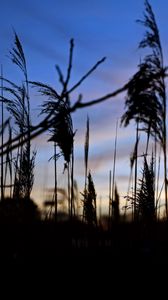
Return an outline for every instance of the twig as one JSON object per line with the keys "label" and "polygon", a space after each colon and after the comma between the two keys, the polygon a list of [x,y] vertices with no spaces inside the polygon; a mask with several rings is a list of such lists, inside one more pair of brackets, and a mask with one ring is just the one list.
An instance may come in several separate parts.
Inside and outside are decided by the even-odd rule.
{"label": "twig", "polygon": [[99,103],[104,102],[104,101],[114,97],[128,89],[128,84],[127,84],[122,87],[123,88],[118,89],[115,91],[104,96],[97,99],[86,102],[82,102],[78,100],[71,108],[71,112],[73,112],[80,108],[82,108],[94,105]]}
{"label": "twig", "polygon": [[67,86],[70,79],[70,76],[72,68],[72,60],[73,54],[74,42],[72,38],[70,41],[70,47],[69,62],[67,72],[67,77],[65,81],[64,87],[64,91],[68,90],[67,89]]}
{"label": "twig", "polygon": [[91,73],[102,63],[105,61],[106,57],[104,57],[94,65],[81,79],[68,91],[67,92],[68,94],[75,90]]}
{"label": "twig", "polygon": [[64,86],[65,83],[64,80],[63,74],[59,66],[57,64],[55,67],[57,71],[59,78],[60,83]]}

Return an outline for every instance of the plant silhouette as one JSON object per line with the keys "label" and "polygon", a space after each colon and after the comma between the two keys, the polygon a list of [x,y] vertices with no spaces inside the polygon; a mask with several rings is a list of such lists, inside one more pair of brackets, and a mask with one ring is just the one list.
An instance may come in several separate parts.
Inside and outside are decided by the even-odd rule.
{"label": "plant silhouette", "polygon": [[154,169],[154,160],[152,155],[151,161],[149,167],[147,162],[146,157],[144,157],[144,161],[143,174],[142,178],[140,181],[140,186],[138,190],[137,197],[137,204],[138,208],[137,208],[139,216],[143,221],[147,222],[154,221],[155,219],[155,203],[154,184],[155,180]]}
{"label": "plant silhouette", "polygon": [[[86,254],[86,266],[92,264],[95,258],[96,263],[102,260],[103,264],[119,268],[119,262],[124,256],[124,265],[128,260],[128,266],[133,262],[138,270],[139,265],[145,266],[148,262],[157,263],[162,255],[165,262],[167,261],[167,222],[163,219],[159,219],[158,205],[164,186],[165,208],[166,219],[168,214],[167,185],[167,170],[166,101],[166,83],[167,69],[164,65],[162,48],[158,29],[154,14],[150,3],[146,0],[143,20],[137,22],[145,26],[146,33],[139,45],[140,49],[144,48],[148,51],[140,61],[137,72],[123,86],[108,94],[89,101],[84,101],[84,96],[79,94],[76,101],[72,100],[72,94],[105,60],[105,56],[91,67],[74,85],[70,86],[73,66],[74,40],[70,39],[69,58],[66,71],[64,75],[60,67],[56,65],[61,91],[47,83],[30,80],[28,76],[26,58],[18,35],[14,31],[14,45],[10,53],[11,60],[22,71],[23,77],[21,84],[16,84],[3,76],[3,68],[1,68],[1,96],[2,122],[0,127],[1,143],[0,150],[1,164],[0,234],[2,238],[0,252],[0,259],[10,257],[12,261],[16,260],[25,262],[48,261],[52,267],[53,262],[60,260],[77,261],[80,265]],[[136,139],[133,151],[130,157],[130,165],[131,169],[125,207],[124,218],[120,208],[122,204],[122,195],[116,183],[116,169],[118,121],[116,127],[113,167],[113,172],[110,171],[109,182],[109,216],[103,216],[101,211],[98,221],[97,210],[97,193],[90,169],[91,162],[89,159],[90,119],[87,115],[84,149],[84,164],[83,168],[84,182],[83,198],[79,205],[79,198],[78,183],[75,178],[75,169],[74,142],[76,137],[73,122],[73,113],[80,109],[94,105],[115,97],[124,92],[126,93],[125,104],[125,111],[121,118],[121,125],[127,127],[133,120],[136,126],[135,133]],[[53,198],[45,201],[44,205],[48,210],[44,213],[30,197],[34,181],[34,172],[36,152],[31,150],[31,140],[45,132],[50,133],[47,142],[51,142],[53,146],[54,176],[54,187],[49,191],[53,193]],[[38,90],[39,94],[44,97],[40,113],[42,121],[37,120],[37,125],[31,124],[30,96],[29,89],[30,85]],[[67,176],[66,188],[59,188],[58,171],[59,157],[62,156],[64,161],[64,172]],[[161,166],[161,151],[163,155],[164,173],[164,182],[160,190],[159,177]],[[139,153],[141,140],[140,131],[145,136],[146,140],[143,153]],[[132,221],[127,223],[126,211],[131,206],[133,213]],[[139,178],[138,169],[140,162],[139,157],[143,157],[142,162],[141,175]],[[161,148],[157,164],[157,145]],[[106,205],[106,198],[100,202]],[[132,194],[129,192],[133,181]],[[9,236],[12,242],[7,241]],[[6,188],[10,188],[9,193]]]}

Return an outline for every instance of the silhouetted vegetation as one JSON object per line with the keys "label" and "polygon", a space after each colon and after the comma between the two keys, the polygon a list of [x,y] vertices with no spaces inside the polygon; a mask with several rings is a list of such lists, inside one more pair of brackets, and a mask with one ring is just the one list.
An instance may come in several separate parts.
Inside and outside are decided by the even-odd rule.
{"label": "silhouetted vegetation", "polygon": [[89,171],[88,178],[87,187],[85,191],[84,190],[83,198],[84,196],[83,205],[83,211],[84,209],[83,215],[84,219],[87,223],[89,225],[97,225],[96,207],[96,194],[94,185],[91,174]]}
{"label": "silhouetted vegetation", "polygon": [[[59,94],[57,88],[39,81],[29,81],[26,60],[22,45],[18,36],[14,31],[14,45],[10,53],[11,60],[22,71],[23,77],[21,84],[16,84],[3,76],[3,71],[1,67],[1,126],[0,130],[1,140],[0,152],[1,162],[0,233],[2,233],[2,248],[0,248],[0,262],[3,257],[13,262],[21,262],[49,259],[50,263],[57,257],[84,257],[104,257],[112,262],[116,256],[116,265],[121,256],[127,255],[127,259],[135,260],[138,254],[141,262],[160,263],[160,256],[167,257],[168,246],[167,231],[168,205],[167,186],[167,161],[166,104],[166,73],[167,69],[164,65],[163,54],[158,28],[152,8],[148,1],[146,0],[144,18],[139,22],[145,26],[146,31],[144,37],[140,43],[139,48],[146,48],[149,52],[141,60],[138,66],[138,70],[124,86],[111,93],[88,102],[83,102],[80,94],[75,103],[71,101],[71,95],[97,68],[104,61],[105,57],[99,61],[71,87],[69,87],[73,63],[74,40],[70,39],[69,60],[65,76],[57,64],[56,69],[62,89]],[[121,119],[121,125],[127,127],[132,120],[136,123],[135,135],[136,139],[133,151],[130,157],[130,175],[124,210],[124,214],[122,213],[120,197],[116,182],[118,121],[117,120],[114,147],[113,169],[109,174],[109,216],[98,216],[97,206],[97,194],[89,166],[90,119],[87,117],[84,147],[84,191],[79,193],[84,197],[79,201],[79,194],[77,182],[74,178],[74,149],[75,131],[73,125],[72,113],[84,107],[94,105],[116,96],[122,92],[126,92],[125,111]],[[39,208],[31,198],[31,193],[34,181],[34,172],[36,152],[31,150],[31,140],[44,132],[49,133],[50,137],[47,142],[53,142],[54,179],[53,198],[45,201],[43,210]],[[41,108],[40,114],[43,119],[35,127],[31,122],[30,95],[29,91],[30,85],[38,90],[39,94],[45,97]],[[61,155],[64,160],[64,172],[67,176],[67,186],[65,190],[61,190],[58,186],[57,166]],[[164,185],[165,209],[166,220],[158,218],[159,200]],[[156,153],[159,145],[163,153],[164,173],[164,182],[159,192],[160,153]],[[143,153],[139,153],[140,132],[145,132],[146,144]],[[143,157],[140,178],[138,172],[139,157]],[[10,239],[16,241],[8,248],[10,243],[6,241],[8,234]],[[154,141],[154,147],[149,147],[151,141]]]}
{"label": "silhouetted vegetation", "polygon": [[9,198],[4,198],[0,203],[0,224],[12,225],[19,224],[28,224],[40,220],[40,212],[37,206],[32,199],[26,198],[22,199],[22,198],[13,199]]}

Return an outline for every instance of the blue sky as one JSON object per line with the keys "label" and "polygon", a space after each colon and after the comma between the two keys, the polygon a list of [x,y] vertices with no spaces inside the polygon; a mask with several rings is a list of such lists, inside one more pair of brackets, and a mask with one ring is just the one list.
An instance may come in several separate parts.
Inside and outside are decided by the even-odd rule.
{"label": "blue sky", "polygon": [[[135,22],[142,17],[144,9],[144,0],[106,0],[102,1],[96,0],[75,1],[61,0],[33,1],[7,0],[1,3],[0,34],[0,62],[3,66],[5,76],[12,80],[20,80],[21,74],[11,62],[7,56],[12,46],[13,40],[12,27],[18,33],[24,49],[27,60],[29,79],[45,82],[54,86],[59,91],[60,87],[55,68],[55,64],[59,65],[64,72],[66,72],[70,38],[74,38],[75,44],[73,66],[70,87],[101,58],[107,56],[106,60],[79,88],[72,96],[72,101],[76,100],[79,93],[83,93],[83,101],[95,99],[122,86],[133,75],[142,54],[138,49],[138,44],[144,34],[144,28]],[[82,191],[84,183],[84,165],[83,160],[85,131],[87,114],[90,118],[90,139],[89,166],[92,172],[98,197],[102,196],[102,205],[107,209],[108,199],[108,175],[113,166],[114,138],[116,120],[120,118],[124,110],[124,93],[115,98],[96,106],[83,109],[73,114],[74,127],[77,131],[75,141],[75,177],[78,182],[80,191]],[[52,162],[47,162],[52,154],[52,146],[46,143],[47,134],[34,140],[32,146],[36,148],[38,152],[36,160],[35,183],[32,195],[40,204],[46,196],[44,192],[45,188],[52,188],[53,180]],[[117,154],[116,179],[121,197],[126,194],[127,190],[129,170],[129,156],[134,144],[134,129],[133,125],[125,129],[119,128]],[[160,31],[163,48],[165,55],[165,65],[167,62],[168,45],[167,24],[167,15],[168,5],[167,0],[150,0],[152,5]],[[31,106],[33,123],[37,123],[39,108],[43,100],[35,91],[31,91]],[[63,162],[59,162],[59,185],[63,187],[67,184],[63,174]]]}

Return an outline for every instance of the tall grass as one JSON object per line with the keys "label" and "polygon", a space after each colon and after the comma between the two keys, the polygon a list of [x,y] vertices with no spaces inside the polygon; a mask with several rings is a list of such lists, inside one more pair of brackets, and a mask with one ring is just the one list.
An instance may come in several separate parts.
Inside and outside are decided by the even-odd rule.
{"label": "tall grass", "polygon": [[96,225],[97,225],[97,221],[96,206],[96,193],[93,181],[91,174],[91,172],[90,171],[87,178],[88,182],[87,185],[87,189],[83,195],[84,197],[83,203],[84,211],[84,219],[87,224],[91,226]]}
{"label": "tall grass", "polygon": [[[122,117],[121,122],[125,126],[127,126],[131,120],[135,120],[139,129],[139,124],[142,124],[142,128],[147,134],[146,155],[148,148],[150,136],[153,136],[162,146],[164,157],[164,167],[165,189],[165,202],[166,214],[167,212],[167,172],[166,143],[166,104],[165,79],[165,70],[163,62],[163,55],[160,41],[159,32],[152,9],[148,1],[145,1],[145,7],[144,20],[139,22],[143,24],[146,28],[145,36],[140,43],[139,48],[149,48],[152,52],[145,56],[142,61],[138,66],[139,70],[132,78],[128,84],[127,96],[125,104],[127,109]],[[134,195],[135,193],[134,209],[136,209],[136,184],[137,172],[135,167],[135,182]]]}
{"label": "tall grass", "polygon": [[[4,143],[4,127],[3,129],[4,123],[4,108],[3,91],[3,69],[1,65],[1,125],[2,127],[1,140],[2,147]],[[4,198],[4,168],[3,155],[1,155],[1,200],[5,199]]]}
{"label": "tall grass", "polygon": [[[23,49],[20,41],[18,35],[14,31],[14,46],[10,52],[10,56],[13,63],[16,64],[23,73],[24,77],[24,82],[20,86],[16,84],[5,78],[3,78],[6,85],[3,88],[4,92],[8,95],[4,97],[4,102],[8,111],[13,118],[15,123],[18,127],[20,136],[19,141],[22,144],[18,146],[17,156],[14,167],[15,171],[15,175],[13,195],[16,198],[26,198],[30,199],[30,194],[32,189],[34,176],[33,174],[35,155],[34,151],[31,158],[30,151],[31,151],[30,134],[30,125],[31,127],[30,118],[30,105],[29,96],[28,77],[27,70],[26,61]],[[26,135],[27,137],[26,142],[25,139]]]}
{"label": "tall grass", "polygon": [[146,222],[154,221],[156,216],[155,203],[155,189],[154,191],[155,186],[155,182],[154,165],[154,159],[152,154],[150,165],[148,165],[146,157],[144,157],[144,165],[143,169],[142,178],[139,182],[139,188],[137,194],[137,208],[138,214],[140,218],[141,219]]}
{"label": "tall grass", "polygon": [[[4,196],[4,184],[6,184],[7,172],[7,163],[4,169],[4,153],[6,157],[10,174],[10,183],[12,187],[12,178],[14,178],[13,198],[30,198],[30,195],[34,179],[33,171],[35,163],[35,152],[31,154],[31,139],[45,131],[49,130],[50,136],[48,141],[53,143],[54,149],[53,160],[54,158],[54,187],[55,219],[57,220],[58,199],[57,194],[57,159],[62,155],[64,160],[68,176],[68,213],[71,218],[75,215],[74,184],[74,142],[75,132],[73,126],[72,112],[84,107],[94,105],[116,96],[125,91],[127,92],[125,104],[126,110],[122,117],[121,122],[125,127],[133,120],[136,124],[136,141],[133,156],[131,159],[131,171],[130,182],[135,167],[134,180],[134,189],[132,202],[134,206],[134,218],[141,210],[141,215],[145,215],[144,209],[141,201],[145,196],[144,189],[146,189],[147,175],[154,176],[156,173],[156,167],[153,175],[151,167],[148,162],[147,157],[151,137],[155,139],[155,150],[156,148],[156,142],[161,145],[164,157],[164,171],[165,203],[166,213],[168,214],[167,184],[166,131],[166,88],[165,83],[166,69],[164,66],[162,49],[158,29],[152,9],[148,1],[145,1],[145,8],[144,19],[140,22],[146,27],[146,33],[139,46],[141,48],[146,48],[150,49],[150,53],[143,58],[138,66],[138,70],[124,86],[109,94],[88,102],[82,102],[82,94],[73,105],[71,102],[71,95],[105,59],[105,57],[99,61],[83,76],[73,86],[69,87],[71,81],[71,77],[73,65],[73,55],[74,43],[73,39],[70,40],[69,57],[65,75],[62,73],[61,68],[57,64],[56,68],[61,86],[61,93],[58,93],[56,88],[39,81],[31,81],[32,85],[37,88],[41,95],[47,97],[41,108],[41,113],[44,117],[43,121],[36,126],[31,125],[30,109],[29,86],[27,67],[25,56],[22,45],[17,34],[14,31],[14,46],[10,52],[10,56],[13,62],[23,72],[23,81],[20,85],[12,82],[3,76],[3,72],[1,70],[1,115],[2,119],[1,150],[1,200]],[[89,132],[89,118],[87,118],[86,133],[84,155],[85,172],[84,203],[84,217],[87,222],[96,224],[96,194],[91,173],[88,174]],[[116,165],[117,141],[117,125],[116,127],[115,147],[114,151],[113,172],[110,176],[109,190],[109,217],[114,216],[115,219],[119,218],[119,196],[116,187],[115,177]],[[138,168],[138,157],[139,131],[142,130],[147,134],[146,147],[144,157],[144,163],[143,176],[141,180],[142,185],[140,189],[137,188]],[[4,104],[8,112],[15,122],[15,138],[12,138],[13,131],[9,130],[9,137],[8,141],[4,143],[3,137],[5,124],[3,115],[4,109]],[[14,165],[14,177],[10,163],[13,159],[12,149],[17,148],[16,159]],[[156,197],[158,201],[158,183],[157,185]],[[155,152],[155,162],[156,160],[156,150]]]}
{"label": "tall grass", "polygon": [[139,21],[146,28],[146,32],[144,37],[140,43],[139,48],[147,48],[151,50],[151,53],[144,58],[144,64],[146,64],[148,72],[151,74],[151,79],[147,86],[150,90],[150,98],[154,97],[155,103],[155,107],[157,104],[157,108],[156,112],[155,117],[157,117],[153,126],[153,132],[156,137],[162,146],[164,158],[164,175],[165,197],[165,208],[167,218],[168,216],[168,207],[167,184],[167,141],[166,118],[166,94],[165,73],[166,69],[164,66],[163,54],[162,47],[160,39],[159,31],[152,8],[147,0],[145,2],[145,8],[144,19]]}

